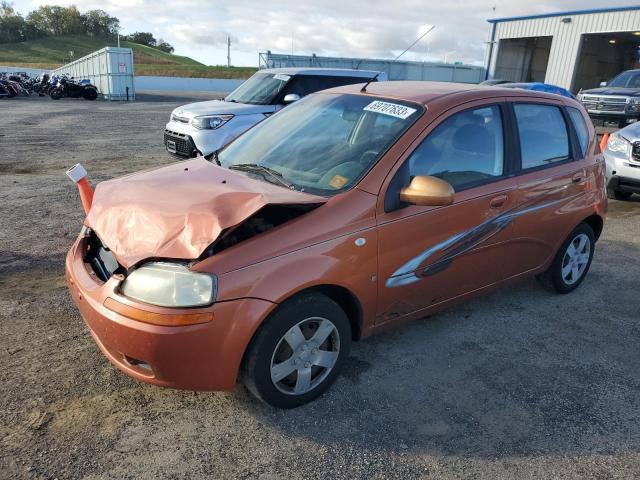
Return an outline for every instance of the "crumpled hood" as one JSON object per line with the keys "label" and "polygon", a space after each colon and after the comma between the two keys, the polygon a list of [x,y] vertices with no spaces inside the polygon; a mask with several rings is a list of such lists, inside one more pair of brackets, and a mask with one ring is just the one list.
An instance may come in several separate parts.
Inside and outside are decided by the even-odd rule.
{"label": "crumpled hood", "polygon": [[173,113],[184,118],[191,118],[203,115],[226,114],[240,115],[265,113],[274,112],[275,106],[271,105],[257,105],[232,102],[228,102],[220,100],[213,100],[209,101],[199,102],[184,105],[175,109]]}
{"label": "crumpled hood", "polygon": [[111,250],[121,265],[128,268],[148,258],[196,259],[217,239],[222,230],[237,225],[268,204],[316,204],[326,202],[325,198],[291,190],[265,182],[252,179],[242,174],[214,165],[200,157],[196,159],[103,182],[97,185],[92,205],[85,223],[94,230],[103,243]]}

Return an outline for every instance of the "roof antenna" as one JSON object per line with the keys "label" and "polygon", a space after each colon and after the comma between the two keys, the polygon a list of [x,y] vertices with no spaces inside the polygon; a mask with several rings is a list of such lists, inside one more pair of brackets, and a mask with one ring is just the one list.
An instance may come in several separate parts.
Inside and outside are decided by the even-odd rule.
{"label": "roof antenna", "polygon": [[[415,45],[435,28],[435,25],[432,25],[421,35],[408,47],[401,53],[391,61],[389,65],[395,62]],[[361,93],[365,93],[366,89],[369,84],[377,79],[381,72],[378,72],[375,76],[370,79],[360,90]]]}
{"label": "roof antenna", "polygon": [[376,81],[381,72],[377,72],[375,76],[369,79],[361,89],[360,92],[362,93],[366,92],[366,89],[367,87],[371,82]]}

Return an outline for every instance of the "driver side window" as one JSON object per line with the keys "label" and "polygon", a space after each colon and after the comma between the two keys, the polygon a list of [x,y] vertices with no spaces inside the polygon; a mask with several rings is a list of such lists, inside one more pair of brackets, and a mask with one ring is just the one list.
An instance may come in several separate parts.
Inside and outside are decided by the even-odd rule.
{"label": "driver side window", "polygon": [[451,184],[457,191],[484,183],[492,178],[502,176],[504,172],[504,140],[502,114],[499,106],[493,105],[460,112],[451,116],[438,125],[414,151],[408,159],[409,163],[410,176],[428,175],[440,178]]}

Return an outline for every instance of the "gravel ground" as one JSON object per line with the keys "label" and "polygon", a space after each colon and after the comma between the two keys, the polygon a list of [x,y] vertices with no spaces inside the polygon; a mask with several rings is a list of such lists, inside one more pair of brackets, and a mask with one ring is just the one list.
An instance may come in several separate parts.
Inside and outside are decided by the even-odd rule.
{"label": "gravel ground", "polygon": [[81,227],[82,211],[76,190],[63,174],[66,167],[82,161],[94,182],[171,161],[161,145],[162,128],[172,108],[189,100],[186,95],[140,94],[138,103],[122,104],[34,98],[0,102],[0,456],[0,478],[286,478],[489,478],[640,478],[640,327],[638,323],[640,307],[640,196],[629,202],[614,202],[588,278],[575,293],[565,296],[549,294],[532,279],[355,345],[343,375],[326,395],[309,405],[292,411],[277,411],[257,403],[241,387],[232,393],[197,393],[166,390],[136,382],[110,366],[94,344],[70,300],[63,279],[63,256]]}

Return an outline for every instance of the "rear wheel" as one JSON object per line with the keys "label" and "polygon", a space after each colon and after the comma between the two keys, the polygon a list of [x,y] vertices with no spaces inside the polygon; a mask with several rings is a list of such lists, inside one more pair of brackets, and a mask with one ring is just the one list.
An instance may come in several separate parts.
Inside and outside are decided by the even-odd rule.
{"label": "rear wheel", "polygon": [[569,293],[577,288],[583,281],[590,267],[594,252],[595,242],[595,237],[592,228],[585,223],[581,223],[569,236],[557,253],[553,262],[547,271],[537,277],[543,285],[562,294]]}
{"label": "rear wheel", "polygon": [[258,398],[266,403],[279,408],[293,408],[311,401],[323,393],[335,380],[349,353],[351,341],[351,330],[348,318],[342,309],[331,299],[323,295],[312,293],[295,298],[285,303],[268,318],[256,334],[247,353],[244,365],[244,382],[248,389]]}

